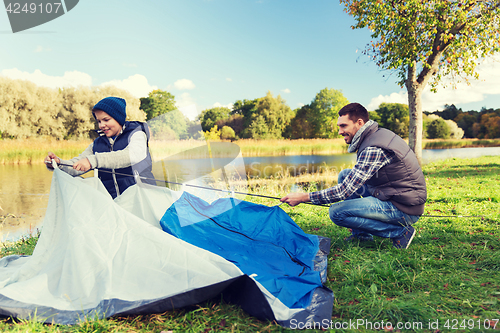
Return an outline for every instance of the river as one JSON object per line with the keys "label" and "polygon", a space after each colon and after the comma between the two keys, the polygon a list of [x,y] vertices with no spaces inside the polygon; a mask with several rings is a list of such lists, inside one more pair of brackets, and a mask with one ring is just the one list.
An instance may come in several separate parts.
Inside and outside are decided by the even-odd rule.
{"label": "river", "polygon": [[[52,174],[44,165],[0,165],[0,241],[15,240],[41,227],[49,196]],[[285,172],[293,176],[308,172],[315,172],[321,169],[330,168],[340,169],[352,166],[355,161],[355,154],[344,154],[340,155],[310,155],[290,156],[246,157],[241,161],[244,166],[246,174],[250,177],[268,178]],[[500,147],[489,147],[485,148],[468,148],[423,150],[423,162],[427,163],[436,160],[454,157],[459,158],[469,158],[490,155],[500,155]],[[192,172],[195,165],[197,174],[206,174],[210,172],[211,163],[204,160],[182,160],[174,163],[170,161],[168,167],[171,173],[175,173],[176,180],[182,182],[188,173]]]}

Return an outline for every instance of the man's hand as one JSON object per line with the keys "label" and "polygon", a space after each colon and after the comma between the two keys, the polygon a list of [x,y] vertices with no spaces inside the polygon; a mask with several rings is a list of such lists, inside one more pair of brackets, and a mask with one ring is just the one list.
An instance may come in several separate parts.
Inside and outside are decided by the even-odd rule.
{"label": "man's hand", "polygon": [[78,161],[73,164],[73,169],[77,170],[78,171],[83,171],[85,172],[91,169],[91,165],[88,159],[86,158],[84,158]]}
{"label": "man's hand", "polygon": [[301,203],[310,201],[308,193],[291,193],[280,199],[280,201],[286,203],[291,206],[295,206]]}

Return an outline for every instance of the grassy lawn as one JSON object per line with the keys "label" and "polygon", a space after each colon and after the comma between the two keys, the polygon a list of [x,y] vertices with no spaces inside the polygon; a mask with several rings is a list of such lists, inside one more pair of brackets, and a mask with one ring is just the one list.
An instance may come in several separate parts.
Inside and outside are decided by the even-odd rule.
{"label": "grassy lawn", "polygon": [[[306,232],[330,237],[332,241],[328,264],[328,281],[326,286],[334,291],[335,299],[330,328],[349,327],[361,332],[370,332],[383,326],[379,331],[387,331],[387,322],[401,325],[399,331],[396,327],[391,331],[412,332],[479,332],[500,331],[500,231],[500,157],[484,157],[472,159],[451,159],[426,165],[424,169],[428,187],[428,199],[425,215],[475,215],[480,217],[423,217],[414,225],[418,233],[408,250],[394,249],[390,240],[378,238],[368,243],[346,243],[342,240],[349,234],[348,230],[333,225],[328,219],[328,208],[303,205],[296,207],[281,206]],[[261,322],[247,315],[239,308],[215,299],[187,309],[181,309],[160,314],[89,321],[72,326],[42,325],[33,320],[0,320],[0,332],[244,332],[278,332],[289,331],[269,322]],[[2,256],[15,253],[30,254],[36,243],[36,236],[3,247]],[[275,196],[283,195],[282,188],[270,183],[258,185],[257,192]],[[277,201],[269,199],[255,199],[259,204],[276,205]],[[338,329],[334,331],[355,331]]]}

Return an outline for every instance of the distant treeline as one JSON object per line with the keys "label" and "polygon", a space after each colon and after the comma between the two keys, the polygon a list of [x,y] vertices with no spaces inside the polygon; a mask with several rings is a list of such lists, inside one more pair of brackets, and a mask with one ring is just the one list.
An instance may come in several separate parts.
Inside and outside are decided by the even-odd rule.
{"label": "distant treeline", "polygon": [[29,81],[16,80],[0,77],[0,138],[7,138],[51,137],[59,139],[70,139],[89,138],[89,132],[97,126],[91,112],[92,107],[101,99],[108,96],[118,96],[124,98],[127,103],[127,119],[139,120],[144,121],[146,117],[145,113],[139,109],[140,101],[129,93],[113,86],[88,88],[82,87],[76,88],[53,89],[44,87],[40,87]]}
{"label": "distant treeline", "polygon": [[[457,109],[455,105],[446,105],[444,111],[436,111],[431,114],[439,116],[445,120],[453,120],[464,132],[464,138],[470,138],[487,139],[500,138],[500,109],[494,109],[490,108],[488,109],[484,107],[479,111],[462,111],[462,109]],[[430,115],[430,112],[424,112],[425,114]]]}
{"label": "distant treeline", "polygon": [[[91,112],[92,107],[101,99],[108,96],[118,96],[127,100],[127,119],[143,121],[147,120],[155,137],[162,139],[198,139],[204,137],[212,140],[223,139],[227,140],[248,139],[329,139],[338,137],[337,121],[339,110],[349,102],[340,90],[326,88],[317,93],[311,103],[292,110],[281,96],[274,97],[271,92],[260,98],[249,100],[245,99],[235,101],[232,107],[215,107],[204,110],[195,121],[191,121],[175,108],[175,96],[167,91],[155,90],[149,93],[148,97],[137,99],[126,91],[112,86],[87,88],[87,87],[55,89],[39,87],[29,81],[13,80],[0,76],[0,138],[52,137],[58,139],[72,139],[89,138],[90,131],[97,127]],[[444,111],[424,112],[424,137],[431,139],[441,138],[446,139],[476,138],[485,139],[500,138],[500,109],[486,109],[464,112],[453,105],[447,105]],[[377,110],[370,112],[370,118],[376,120],[381,127],[388,128],[404,138],[408,138],[409,114],[408,105],[395,103],[382,103]]]}

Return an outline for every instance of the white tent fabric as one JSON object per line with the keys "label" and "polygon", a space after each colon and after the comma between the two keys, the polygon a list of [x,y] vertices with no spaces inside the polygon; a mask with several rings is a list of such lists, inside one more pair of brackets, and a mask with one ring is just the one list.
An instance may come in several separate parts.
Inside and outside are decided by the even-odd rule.
{"label": "white tent fabric", "polygon": [[[87,318],[106,317],[121,314],[158,312],[204,300],[217,295],[243,273],[233,264],[221,257],[180,240],[161,230],[158,222],[169,206],[180,197],[181,193],[149,185],[134,185],[114,201],[97,178],[80,179],[74,178],[59,170],[54,170],[50,196],[42,233],[32,256],[11,256],[0,259],[0,315],[24,318],[36,318],[45,322],[72,324]],[[263,298],[267,300],[276,320],[286,321],[305,309],[289,309],[257,283],[262,290]]]}

